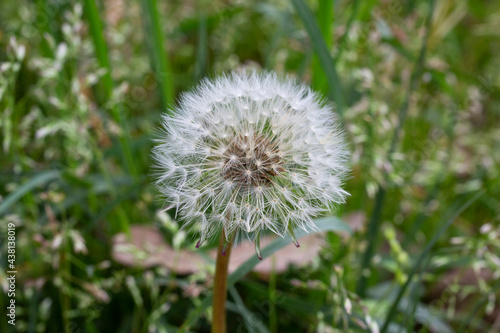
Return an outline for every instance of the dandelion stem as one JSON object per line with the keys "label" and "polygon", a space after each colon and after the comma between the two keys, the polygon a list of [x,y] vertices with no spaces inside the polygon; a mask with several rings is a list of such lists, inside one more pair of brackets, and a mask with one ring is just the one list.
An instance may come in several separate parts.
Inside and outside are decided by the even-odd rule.
{"label": "dandelion stem", "polygon": [[228,267],[232,243],[232,239],[225,248],[225,234],[223,229],[219,241],[217,258],[216,263],[216,269],[214,281],[213,302],[213,314],[212,333],[226,333],[226,324],[225,307],[227,295],[227,287]]}

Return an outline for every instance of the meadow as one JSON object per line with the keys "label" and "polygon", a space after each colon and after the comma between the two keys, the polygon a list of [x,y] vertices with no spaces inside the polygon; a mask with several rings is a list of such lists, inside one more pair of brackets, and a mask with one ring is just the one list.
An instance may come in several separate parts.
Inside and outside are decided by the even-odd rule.
{"label": "meadow", "polygon": [[[289,1],[127,0],[2,0],[0,7],[0,332],[210,332],[215,239],[196,249],[197,236],[186,233],[174,210],[167,210],[153,183],[151,151],[163,113],[175,106],[182,93],[195,87],[200,80],[232,71],[273,71],[308,84],[334,106],[349,143],[351,172],[343,187],[351,196],[318,222],[319,233],[298,235],[302,246],[297,250],[289,240],[267,236],[263,242],[263,263],[257,259],[252,244],[242,244],[233,249],[227,304],[228,332],[436,332],[500,332],[500,2],[464,0],[293,0]],[[15,304],[14,316],[8,317],[10,304]]]}

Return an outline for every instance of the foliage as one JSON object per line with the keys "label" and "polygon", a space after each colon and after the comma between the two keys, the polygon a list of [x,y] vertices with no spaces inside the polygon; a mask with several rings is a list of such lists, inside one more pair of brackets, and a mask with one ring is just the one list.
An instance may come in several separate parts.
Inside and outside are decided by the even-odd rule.
{"label": "foliage", "polygon": [[[116,259],[115,235],[123,233],[133,238],[132,225],[155,225],[160,236],[177,251],[194,250],[195,240],[187,238],[176,222],[174,211],[164,212],[150,178],[152,140],[162,113],[180,93],[194,86],[200,78],[243,68],[275,70],[309,83],[338,105],[351,146],[353,171],[346,188],[352,197],[334,213],[352,226],[351,236],[326,231],[321,252],[302,266],[291,266],[284,274],[270,270],[266,277],[249,272],[257,262],[247,263],[233,276],[227,308],[232,314],[228,326],[231,332],[466,332],[500,331],[499,281],[500,277],[500,130],[500,69],[498,23],[500,3],[467,0],[417,1],[334,1],[333,6],[325,1],[160,1],[88,0],[76,4],[66,0],[35,1],[19,0],[0,3],[0,191],[1,287],[7,291],[7,224],[16,224],[17,312],[15,329],[3,314],[0,318],[0,332],[142,332],[209,331],[212,266],[208,253],[214,243],[196,251],[208,263],[187,276],[163,265],[144,266],[126,265]],[[2,292],[0,308],[5,309],[10,298]],[[138,249],[131,250],[142,262],[148,259]]]}

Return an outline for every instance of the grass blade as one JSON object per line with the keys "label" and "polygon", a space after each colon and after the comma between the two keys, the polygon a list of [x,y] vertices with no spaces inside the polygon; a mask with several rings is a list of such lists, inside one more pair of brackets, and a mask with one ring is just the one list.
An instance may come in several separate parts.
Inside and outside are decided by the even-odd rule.
{"label": "grass blade", "polygon": [[[111,76],[111,69],[107,47],[104,37],[103,30],[99,13],[95,0],[84,0],[84,8],[92,37],[96,54],[100,67],[106,69],[106,73],[102,76],[101,81],[106,101],[111,100],[113,95],[113,82]],[[114,120],[120,125],[122,132],[119,138],[120,143],[125,164],[129,173],[134,176],[137,176],[129,139],[129,133],[124,114],[120,106],[114,105],[111,109],[111,113]]]}
{"label": "grass blade", "polygon": [[470,199],[449,219],[444,223],[434,235],[419,256],[417,260],[409,274],[405,283],[400,289],[397,296],[390,309],[381,330],[381,333],[386,332],[388,328],[390,323],[395,315],[396,311],[401,300],[406,290],[410,284],[414,275],[415,275],[419,268],[422,263],[434,245],[438,240],[451,225],[456,218],[466,209],[482,195],[484,194],[484,191],[480,191]]}
{"label": "grass blade", "polygon": [[26,194],[38,186],[45,184],[59,177],[60,176],[60,172],[56,170],[52,170],[50,171],[46,171],[39,174],[34,177],[22,185],[17,189],[6,197],[0,204],[0,216],[7,212],[7,210]]}
{"label": "grass blade", "polygon": [[[327,48],[330,49],[332,45],[332,38],[331,27],[333,20],[333,16],[334,2],[330,0],[320,0],[317,12],[317,18],[320,30],[324,41]],[[317,55],[313,59],[313,86],[316,90],[321,92],[326,95],[328,93],[328,89],[327,80],[321,65],[319,62]]]}
{"label": "grass blade", "polygon": [[108,100],[112,95],[113,85],[107,48],[103,33],[103,29],[98,9],[95,0],[85,0],[84,2],[86,15],[94,45],[96,56],[100,67],[107,70],[101,79],[101,83],[103,86],[106,97]]}
{"label": "grass blade", "polygon": [[198,30],[198,42],[196,56],[195,72],[194,75],[195,82],[199,81],[204,75],[206,73],[207,61],[208,47],[208,43],[207,20],[205,15],[201,15],[200,18]]}
{"label": "grass blade", "polygon": [[[351,234],[351,229],[347,224],[341,220],[335,217],[325,217],[315,221],[319,231],[339,231]],[[256,256],[253,256],[238,267],[238,269],[229,276],[227,286],[229,288],[231,287],[253,269],[260,261]],[[179,332],[184,332],[195,323],[204,311],[211,305],[212,299],[212,294],[209,294],[203,301],[197,308],[197,309],[190,314],[179,330]],[[292,241],[287,237],[285,238],[277,238],[262,250],[262,258],[265,259],[290,243]],[[308,234],[300,228],[294,231],[297,238],[298,239]]]}
{"label": "grass blade", "polygon": [[146,36],[150,36],[150,44],[152,60],[155,69],[157,81],[159,82],[159,87],[164,109],[173,102],[174,96],[174,90],[172,73],[168,59],[168,55],[164,47],[165,38],[160,25],[160,19],[156,0],[142,0],[142,5],[147,29]]}
{"label": "grass blade", "polygon": [[335,68],[334,62],[330,54],[320,29],[313,14],[306,4],[301,0],[291,0],[306,29],[312,41],[315,52],[322,67],[328,83],[329,96],[335,101],[340,118],[342,119],[343,115],[344,100],[342,90],[341,83]]}

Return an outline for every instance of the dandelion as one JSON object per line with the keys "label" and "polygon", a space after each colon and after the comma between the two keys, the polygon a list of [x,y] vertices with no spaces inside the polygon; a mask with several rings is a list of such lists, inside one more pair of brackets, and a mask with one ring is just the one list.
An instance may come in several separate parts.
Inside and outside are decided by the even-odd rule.
{"label": "dandelion", "polygon": [[[172,110],[172,115],[163,115],[163,128],[153,153],[156,164],[157,185],[169,204],[167,208],[177,208],[177,213],[185,222],[185,227],[198,231],[202,235],[198,245],[223,230],[228,243],[241,232],[257,242],[262,232],[269,230],[280,236],[289,235],[298,247],[293,231],[297,227],[307,231],[315,229],[313,218],[331,209],[333,204],[343,202],[347,193],[341,187],[344,177],[348,171],[347,160],[349,156],[341,129],[336,121],[331,107],[321,102],[319,96],[307,87],[289,80],[283,80],[273,73],[259,74],[233,74],[213,80],[205,80],[194,90],[182,95],[178,107]],[[260,247],[256,244],[257,254]]]}
{"label": "dandelion", "polygon": [[[341,187],[348,169],[347,162],[349,155],[342,132],[331,107],[324,103],[310,88],[272,73],[257,74],[253,72],[240,74],[233,73],[213,80],[205,79],[192,91],[182,95],[178,105],[169,115],[163,115],[163,127],[153,151],[157,177],[156,184],[168,203],[167,208],[175,208],[185,227],[199,232],[201,236],[197,248],[207,239],[221,232],[219,247],[222,256],[218,256],[214,292],[214,324],[214,332],[224,331],[225,277],[217,277],[219,271],[227,270],[227,263],[231,244],[242,234],[255,242],[257,256],[262,259],[259,242],[262,233],[268,230],[282,237],[288,234],[297,247],[300,246],[292,230],[299,228],[307,232],[316,228],[313,219],[331,209],[334,204],[343,202],[348,193]],[[217,290],[224,290],[219,296]]]}

